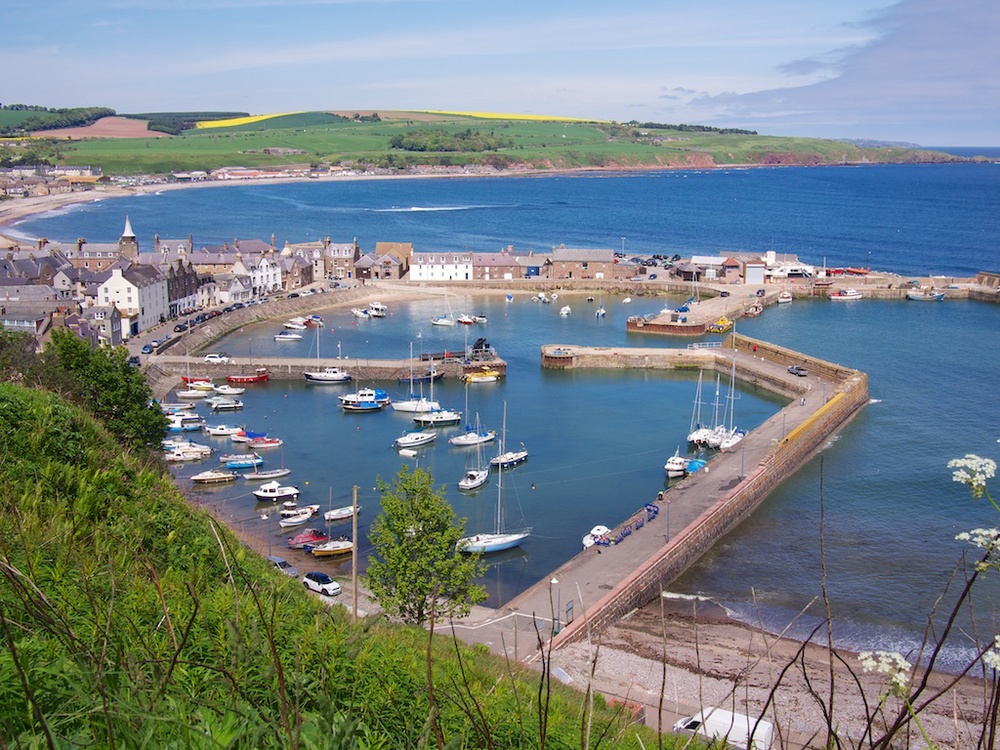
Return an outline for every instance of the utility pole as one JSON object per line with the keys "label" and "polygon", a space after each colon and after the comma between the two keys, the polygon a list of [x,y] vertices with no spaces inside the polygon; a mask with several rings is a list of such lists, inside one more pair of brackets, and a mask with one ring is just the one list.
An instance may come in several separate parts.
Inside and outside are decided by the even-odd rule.
{"label": "utility pole", "polygon": [[357,570],[358,548],[357,534],[358,530],[358,492],[359,488],[356,484],[353,488],[352,536],[352,566],[353,618],[356,623],[358,616],[358,579]]}

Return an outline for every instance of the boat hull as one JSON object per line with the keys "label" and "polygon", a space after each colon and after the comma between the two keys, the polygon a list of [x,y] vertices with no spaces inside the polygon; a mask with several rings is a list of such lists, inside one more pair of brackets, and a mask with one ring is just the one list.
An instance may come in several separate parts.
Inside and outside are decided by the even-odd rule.
{"label": "boat hull", "polygon": [[516,532],[492,534],[480,534],[462,539],[458,543],[458,550],[473,553],[490,553],[499,552],[519,546],[522,541],[530,535],[530,528]]}

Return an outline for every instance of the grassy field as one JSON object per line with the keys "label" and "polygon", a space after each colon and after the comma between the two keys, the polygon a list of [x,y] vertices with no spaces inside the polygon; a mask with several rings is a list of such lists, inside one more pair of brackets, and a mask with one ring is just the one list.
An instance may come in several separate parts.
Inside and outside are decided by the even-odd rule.
{"label": "grassy field", "polygon": [[[634,168],[750,164],[834,164],[844,162],[914,160],[913,152],[885,149],[860,149],[847,143],[828,140],[638,128],[609,123],[568,120],[495,119],[482,113],[394,113],[374,122],[362,122],[323,112],[303,112],[219,122],[185,131],[180,137],[136,140],[77,140],[59,144],[61,164],[99,164],[107,173],[130,174],[214,169],[225,166],[270,167],[307,164],[318,166],[348,164],[403,167],[407,165],[487,163],[505,165],[518,163],[541,169],[588,167]],[[510,147],[491,152],[410,152],[388,148],[389,139],[402,132],[431,129],[457,133],[470,130],[493,134],[513,143]],[[266,148],[293,149],[295,154],[264,154]]]}

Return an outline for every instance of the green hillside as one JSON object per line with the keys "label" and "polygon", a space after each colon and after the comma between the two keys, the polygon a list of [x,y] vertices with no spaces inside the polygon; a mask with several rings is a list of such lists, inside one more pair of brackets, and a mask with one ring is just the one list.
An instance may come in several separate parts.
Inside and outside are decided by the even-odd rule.
{"label": "green hillside", "polygon": [[[123,350],[86,352],[67,340],[39,359],[21,337],[0,333],[0,376],[36,387],[0,383],[0,431],[4,436],[0,465],[0,729],[4,747],[70,747],[413,748],[434,745],[434,716],[448,747],[539,747],[545,734],[549,747],[580,747],[583,696],[555,683],[540,690],[540,676],[440,635],[430,645],[425,629],[392,625],[377,616],[353,625],[346,609],[320,601],[245,546],[222,524],[188,504],[162,464],[142,450],[124,448],[105,428],[110,400],[97,399],[83,373],[102,373],[106,383],[136,384]],[[592,733],[607,748],[655,747],[657,740],[646,729],[630,726],[598,698]],[[102,412],[101,420],[39,386],[42,382]],[[436,710],[428,700],[428,684],[435,686]]]}
{"label": "green hillside", "polygon": [[[861,148],[842,141],[782,137],[651,124],[622,124],[597,122],[506,119],[456,114],[406,112],[380,113],[379,118],[363,120],[326,112],[310,112],[274,116],[245,124],[185,129],[176,137],[107,140],[89,139],[50,143],[55,159],[62,164],[102,166],[106,173],[133,174],[216,169],[225,166],[272,167],[307,164],[320,169],[344,165],[403,169],[417,165],[451,165],[484,164],[500,168],[515,166],[528,169],[696,167],[749,164],[828,164],[868,162],[955,160],[950,156],[906,149]],[[418,150],[391,147],[391,141],[412,142],[410,136],[418,131],[428,143],[436,130],[446,142],[469,130],[480,137],[467,139],[480,146],[473,150]],[[483,141],[499,144],[494,150],[481,148]]]}

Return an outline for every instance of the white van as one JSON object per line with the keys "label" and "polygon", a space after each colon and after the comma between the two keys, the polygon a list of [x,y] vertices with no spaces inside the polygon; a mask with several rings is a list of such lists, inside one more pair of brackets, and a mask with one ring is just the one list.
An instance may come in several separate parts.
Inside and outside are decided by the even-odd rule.
{"label": "white van", "polygon": [[773,739],[773,726],[771,722],[722,709],[709,707],[700,711],[695,715],[683,718],[674,724],[673,731],[690,730],[711,739],[720,738],[729,744],[742,750],[770,750]]}

